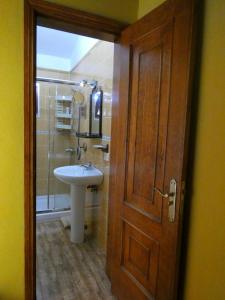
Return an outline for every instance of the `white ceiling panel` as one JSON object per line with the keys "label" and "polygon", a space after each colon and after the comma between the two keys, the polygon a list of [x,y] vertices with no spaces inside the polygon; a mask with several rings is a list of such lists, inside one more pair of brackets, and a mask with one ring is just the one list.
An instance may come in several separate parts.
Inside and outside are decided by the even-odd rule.
{"label": "white ceiling panel", "polygon": [[37,67],[49,69],[59,70],[66,71],[71,71],[75,65],[77,65],[80,61],[90,50],[99,40],[95,39],[66,32],[48,28],[39,26],[37,26]]}

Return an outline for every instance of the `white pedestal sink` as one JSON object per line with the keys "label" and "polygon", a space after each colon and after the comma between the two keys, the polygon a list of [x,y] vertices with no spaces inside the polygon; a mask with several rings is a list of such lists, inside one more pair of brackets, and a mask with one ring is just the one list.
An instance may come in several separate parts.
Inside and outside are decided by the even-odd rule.
{"label": "white pedestal sink", "polygon": [[103,177],[103,173],[95,167],[91,166],[74,165],[72,166],[67,166],[56,168],[54,171],[54,175],[61,181],[67,184],[70,184],[71,194],[71,241],[75,243],[82,243],[84,239],[84,217],[85,197],[85,193],[87,185],[98,185],[102,183]]}

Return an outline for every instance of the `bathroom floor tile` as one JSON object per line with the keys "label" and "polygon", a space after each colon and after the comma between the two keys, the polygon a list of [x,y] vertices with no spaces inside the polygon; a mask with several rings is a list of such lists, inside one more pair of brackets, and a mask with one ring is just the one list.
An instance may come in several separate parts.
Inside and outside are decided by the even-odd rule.
{"label": "bathroom floor tile", "polygon": [[70,242],[69,235],[69,229],[65,230],[60,221],[37,223],[37,277],[36,281],[37,287],[37,300],[104,300],[115,300],[110,291],[110,283],[105,273],[105,256],[104,252],[96,247],[90,238],[86,238],[84,243],[75,245]]}

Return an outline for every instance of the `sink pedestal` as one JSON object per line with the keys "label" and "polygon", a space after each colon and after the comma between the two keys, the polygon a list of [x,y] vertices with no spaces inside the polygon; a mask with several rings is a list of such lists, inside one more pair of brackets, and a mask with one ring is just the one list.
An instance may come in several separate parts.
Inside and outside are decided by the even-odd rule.
{"label": "sink pedestal", "polygon": [[102,183],[103,177],[103,173],[95,167],[90,165],[86,166],[78,165],[67,166],[61,167],[54,169],[54,175],[61,181],[67,184],[70,184],[71,188],[71,242],[76,243],[82,243],[84,239],[84,217],[85,203],[86,187],[90,185],[98,185]]}
{"label": "sink pedestal", "polygon": [[82,243],[84,239],[84,217],[85,201],[85,197],[86,187],[84,186],[80,186],[72,184],[71,185],[71,242],[76,243]]}

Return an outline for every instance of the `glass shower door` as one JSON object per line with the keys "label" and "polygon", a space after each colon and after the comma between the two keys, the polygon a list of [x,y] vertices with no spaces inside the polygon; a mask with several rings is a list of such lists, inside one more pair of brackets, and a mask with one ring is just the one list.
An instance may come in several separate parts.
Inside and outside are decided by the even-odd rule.
{"label": "glass shower door", "polygon": [[72,130],[61,130],[57,129],[57,122],[56,99],[60,96],[72,96],[72,91],[70,86],[63,86],[59,84],[41,82],[39,85],[39,116],[37,116],[37,202],[37,213],[60,211],[70,209],[70,200],[69,196],[70,190],[70,186],[58,180],[54,175],[54,169],[58,167],[73,164],[75,163],[75,153],[71,152],[66,152],[65,149],[71,148],[75,148],[75,138]]}
{"label": "glass shower door", "polygon": [[64,103],[65,105],[64,111],[59,111],[62,116],[68,115],[73,112],[69,108],[69,104],[72,105],[72,90],[70,86],[57,84],[52,84],[53,88],[51,91],[49,106],[50,115],[49,116],[49,133],[50,137],[49,152],[49,189],[50,209],[53,211],[69,210],[70,206],[70,186],[58,180],[54,175],[54,169],[61,166],[70,165],[74,163],[75,157],[75,152],[68,152],[65,150],[69,148],[73,149],[75,142],[73,131],[68,129],[58,129],[58,123],[62,124],[68,120],[63,118],[63,123],[59,117],[57,108],[59,104],[57,99],[71,99],[71,103]]}

